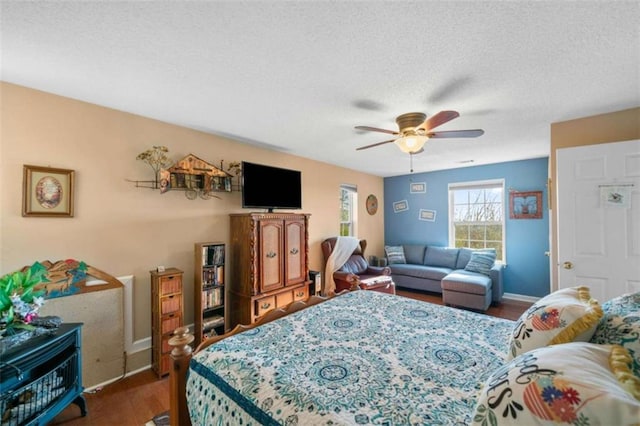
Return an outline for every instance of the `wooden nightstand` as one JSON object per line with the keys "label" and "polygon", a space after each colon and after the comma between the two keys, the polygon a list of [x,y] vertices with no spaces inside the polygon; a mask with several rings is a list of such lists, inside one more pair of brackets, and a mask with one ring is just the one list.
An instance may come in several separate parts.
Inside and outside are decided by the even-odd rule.
{"label": "wooden nightstand", "polygon": [[152,368],[160,378],[170,372],[170,355],[171,349],[167,341],[172,337],[174,330],[183,325],[183,310],[182,281],[183,271],[176,268],[167,268],[163,273],[155,270],[150,271],[152,288]]}

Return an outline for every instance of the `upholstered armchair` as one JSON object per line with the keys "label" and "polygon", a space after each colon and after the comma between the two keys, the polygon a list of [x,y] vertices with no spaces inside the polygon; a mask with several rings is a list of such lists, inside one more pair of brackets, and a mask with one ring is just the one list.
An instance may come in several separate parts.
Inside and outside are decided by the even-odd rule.
{"label": "upholstered armchair", "polygon": [[[395,288],[391,276],[391,269],[388,267],[378,267],[369,265],[365,257],[366,240],[362,239],[357,244],[347,261],[332,274],[335,285],[335,293],[345,290],[365,289],[375,289],[383,292],[382,287],[386,289],[384,292],[395,293]],[[323,241],[321,245],[325,261],[328,261],[336,246],[337,237],[333,237]],[[329,278],[325,274],[325,281]]]}

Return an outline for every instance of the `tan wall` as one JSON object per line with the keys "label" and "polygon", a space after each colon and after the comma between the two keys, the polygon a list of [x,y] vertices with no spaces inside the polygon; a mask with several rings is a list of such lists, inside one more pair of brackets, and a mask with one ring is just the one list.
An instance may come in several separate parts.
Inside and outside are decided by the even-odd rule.
{"label": "tan wall", "polygon": [[[244,160],[301,170],[303,177],[303,212],[310,213],[310,269],[321,270],[324,264],[319,244],[324,238],[337,235],[339,228],[339,184],[346,183],[358,185],[358,235],[368,240],[368,253],[383,253],[384,220],[382,207],[374,217],[367,214],[364,203],[368,194],[375,194],[383,206],[383,178],[279,152],[270,151],[198,131],[2,82],[0,86],[2,106],[0,144],[0,272],[9,272],[38,260],[80,259],[115,276],[134,274],[135,340],[150,337],[150,288],[149,271],[158,265],[173,266],[185,271],[186,324],[193,322],[193,243],[201,241],[229,241],[229,213],[247,212],[241,208],[240,192],[220,194],[221,200],[188,200],[182,192],[176,191],[161,195],[158,191],[136,187],[125,179],[149,180],[153,175],[149,166],[135,157],[154,145],[168,146],[171,159],[175,161],[190,153],[214,164]],[[74,169],[76,173],[75,218],[37,218],[21,216],[22,176],[24,164]]]}
{"label": "tan wall", "polygon": [[[549,164],[549,174],[552,182],[553,194],[557,194],[556,179],[556,150],[563,148],[640,139],[640,107],[621,111],[603,114],[561,122],[551,124],[551,152]],[[552,286],[551,291],[557,289],[558,273],[557,248],[557,219],[556,214],[551,214],[551,245],[553,249],[551,255]]]}

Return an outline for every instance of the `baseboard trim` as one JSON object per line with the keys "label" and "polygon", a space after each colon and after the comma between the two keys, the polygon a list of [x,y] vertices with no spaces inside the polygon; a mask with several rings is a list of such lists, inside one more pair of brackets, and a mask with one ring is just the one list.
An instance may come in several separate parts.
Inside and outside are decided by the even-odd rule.
{"label": "baseboard trim", "polygon": [[128,377],[139,373],[150,369],[152,368],[152,365],[150,364],[147,365],[132,371],[127,372],[124,377]]}
{"label": "baseboard trim", "polygon": [[84,393],[92,393],[100,391],[103,387],[122,379],[141,372],[151,369],[151,364],[145,366],[133,371],[128,372],[123,376],[116,377],[90,387],[84,389]]}
{"label": "baseboard trim", "polygon": [[[152,341],[151,337],[147,337],[142,339],[134,341],[130,346],[130,350],[126,350],[127,354],[133,354],[142,351],[146,350],[151,349],[152,345]],[[194,333],[194,327],[196,326],[192,323],[185,326],[189,328],[189,333]]]}
{"label": "baseboard trim", "polygon": [[524,302],[533,303],[537,302],[540,298],[539,297],[524,295],[509,293],[505,293],[504,292],[503,297],[505,299]]}

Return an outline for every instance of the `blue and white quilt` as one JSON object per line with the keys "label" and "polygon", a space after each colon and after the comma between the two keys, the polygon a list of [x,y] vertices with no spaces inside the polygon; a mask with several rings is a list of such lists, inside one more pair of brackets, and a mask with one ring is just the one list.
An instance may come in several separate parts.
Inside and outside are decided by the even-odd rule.
{"label": "blue and white quilt", "polygon": [[198,353],[191,361],[187,387],[187,400],[193,425],[233,424],[238,425],[401,425],[420,424],[465,425],[471,423],[476,399],[482,384],[492,372],[505,363],[512,321],[372,291],[355,291],[223,340]]}

